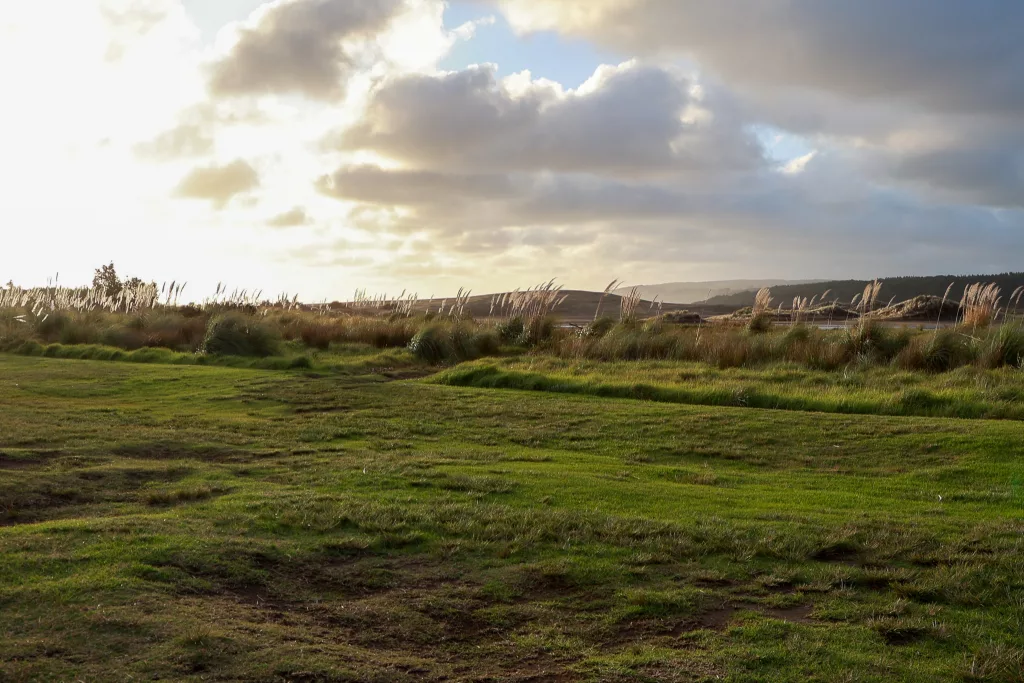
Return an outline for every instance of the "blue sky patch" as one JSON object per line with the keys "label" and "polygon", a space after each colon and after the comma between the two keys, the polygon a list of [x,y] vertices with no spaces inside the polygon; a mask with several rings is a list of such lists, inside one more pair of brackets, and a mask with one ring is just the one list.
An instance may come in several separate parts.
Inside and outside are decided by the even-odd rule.
{"label": "blue sky patch", "polygon": [[467,22],[493,16],[495,24],[478,26],[476,34],[471,40],[458,43],[439,67],[446,70],[458,70],[472,64],[493,63],[498,65],[500,75],[505,76],[528,69],[535,78],[543,78],[558,82],[567,88],[576,88],[592,76],[597,67],[603,64],[615,64],[626,61],[627,57],[598,49],[586,42],[568,39],[553,32],[540,32],[517,36],[502,15],[477,6],[452,3],[446,10],[444,20],[446,28],[451,30]]}

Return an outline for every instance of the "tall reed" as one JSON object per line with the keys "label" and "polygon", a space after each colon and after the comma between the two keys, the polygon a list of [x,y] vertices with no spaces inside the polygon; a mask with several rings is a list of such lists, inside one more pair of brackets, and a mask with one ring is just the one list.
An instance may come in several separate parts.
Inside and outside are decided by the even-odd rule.
{"label": "tall reed", "polygon": [[984,328],[996,320],[1000,311],[1001,289],[994,283],[987,284],[975,283],[966,287],[961,302],[961,322],[966,327],[970,327],[975,331],[979,328]]}

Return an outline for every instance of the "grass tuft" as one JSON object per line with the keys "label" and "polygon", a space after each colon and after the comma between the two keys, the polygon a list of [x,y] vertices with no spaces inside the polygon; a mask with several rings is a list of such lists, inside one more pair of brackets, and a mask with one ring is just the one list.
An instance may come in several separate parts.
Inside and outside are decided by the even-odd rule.
{"label": "grass tuft", "polygon": [[210,321],[201,349],[203,353],[212,355],[266,357],[277,353],[279,346],[279,338],[273,329],[252,317],[239,313],[232,312],[217,316]]}

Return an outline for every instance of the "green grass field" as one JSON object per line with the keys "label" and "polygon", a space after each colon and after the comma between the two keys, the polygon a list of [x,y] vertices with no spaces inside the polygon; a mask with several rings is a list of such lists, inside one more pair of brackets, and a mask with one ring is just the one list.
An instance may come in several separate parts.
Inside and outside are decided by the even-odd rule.
{"label": "green grass field", "polygon": [[[883,398],[863,397],[865,410],[812,412],[822,406],[776,403],[787,410],[697,404],[716,401],[643,402],[644,392],[526,391],[455,385],[451,372],[437,381],[400,354],[285,370],[0,356],[0,680],[511,681],[1024,681],[1024,432],[1018,421],[881,415]],[[755,396],[784,381],[739,372],[703,379],[692,366],[668,365],[567,369],[553,362],[541,368],[498,367],[548,377],[607,372],[612,385],[652,384],[677,391],[711,381]],[[1016,409],[1017,375],[1007,371],[984,398]],[[832,400],[807,370],[787,396]],[[890,379],[868,375],[859,391],[884,396]],[[936,377],[922,379],[921,393],[951,391]]]}
{"label": "green grass field", "polygon": [[890,366],[852,365],[837,371],[811,370],[794,363],[774,363],[755,368],[734,368],[720,369],[706,364],[669,361],[634,361],[602,362],[560,359],[539,355],[524,355],[500,359],[487,359],[463,364],[438,374],[432,381],[453,386],[514,389],[699,405],[746,407],[836,413],[1024,420],[1024,385],[1019,368],[982,369],[968,365],[946,373],[904,372]]}

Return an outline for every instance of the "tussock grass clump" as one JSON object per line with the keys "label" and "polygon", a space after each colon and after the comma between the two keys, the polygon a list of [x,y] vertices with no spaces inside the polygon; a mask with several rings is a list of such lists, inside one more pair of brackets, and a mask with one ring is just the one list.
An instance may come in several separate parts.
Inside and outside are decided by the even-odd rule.
{"label": "tussock grass clump", "polygon": [[201,346],[206,334],[207,326],[207,321],[199,317],[188,317],[176,312],[154,312],[143,317],[141,331],[144,336],[144,346],[161,347],[183,351],[195,351]]}
{"label": "tussock grass clump", "polygon": [[554,336],[556,325],[556,321],[554,317],[549,315],[541,316],[534,316],[529,319],[523,336],[520,340],[520,344],[524,346],[538,346],[551,341]]}
{"label": "tussock grass clump", "polygon": [[961,673],[961,680],[972,682],[1017,683],[1024,681],[1024,649],[1013,647],[1004,643],[992,642],[981,647],[974,653],[965,657]]}
{"label": "tussock grass clump", "polygon": [[827,333],[802,324],[790,327],[778,342],[773,356],[779,356],[790,362],[801,364],[809,368],[819,370],[835,370],[849,363],[853,357],[848,348],[841,340],[837,340],[835,333]]}
{"label": "tussock grass clump", "polygon": [[376,317],[359,317],[343,321],[346,330],[343,341],[369,344],[377,348],[400,348],[408,345],[416,333],[420,323],[407,318],[392,319]]}
{"label": "tussock grass clump", "polygon": [[1024,366],[1024,328],[1017,324],[1004,324],[992,330],[986,339],[981,341],[983,349],[980,355],[982,363],[985,367],[994,368],[1007,366],[1020,368]]}
{"label": "tussock grass clump", "polygon": [[421,329],[409,343],[409,349],[415,358],[432,365],[448,364],[477,359],[484,355],[495,355],[500,351],[501,339],[494,330],[459,322],[451,323],[435,323]]}
{"label": "tussock grass clump", "polygon": [[[555,328],[554,312],[569,296],[562,294],[562,286],[556,286],[553,280],[523,291],[516,290],[492,301],[490,313],[509,325],[498,330],[500,335],[509,343],[513,343],[523,346],[535,346],[548,342],[553,336]],[[512,330],[520,324],[524,327],[518,338],[512,338]]]}
{"label": "tussock grass clump", "polygon": [[616,327],[617,323],[612,317],[607,316],[603,316],[596,319],[580,331],[581,335],[589,338],[598,339],[607,335],[610,331]]}
{"label": "tussock grass clump", "polygon": [[401,348],[407,346],[420,328],[428,321],[424,318],[412,318],[400,315],[354,316],[345,315],[337,316],[319,315],[311,312],[275,311],[265,316],[265,323],[278,329],[283,338],[290,341],[299,341],[310,348],[326,350],[333,344],[351,343],[364,344],[379,348]]}
{"label": "tussock grass clump", "polygon": [[518,343],[523,337],[526,328],[524,322],[521,317],[516,316],[499,322],[495,329],[502,341],[511,344]]}
{"label": "tussock grass clump", "polygon": [[227,313],[211,319],[202,346],[202,352],[206,354],[219,355],[265,357],[273,355],[278,351],[279,337],[272,328],[249,316],[239,313]]}
{"label": "tussock grass clump", "polygon": [[920,335],[912,339],[896,358],[896,364],[904,369],[931,372],[945,372],[972,362],[975,357],[975,350],[971,339],[951,329],[941,329],[932,334]]}
{"label": "tussock grass clump", "polygon": [[194,352],[200,348],[206,333],[208,316],[190,317],[171,309],[155,309],[149,312],[128,314],[99,311],[64,311],[34,317],[29,314],[10,317],[15,322],[5,324],[4,316],[0,316],[0,347],[9,348],[30,339],[43,344],[59,343],[67,346],[100,344],[130,351],[145,347],[161,347],[177,351]]}
{"label": "tussock grass clump", "polygon": [[891,362],[910,343],[910,335],[905,331],[892,329],[879,324],[871,318],[862,318],[857,325],[845,331],[844,342],[851,359],[858,359],[862,362],[885,364]]}

